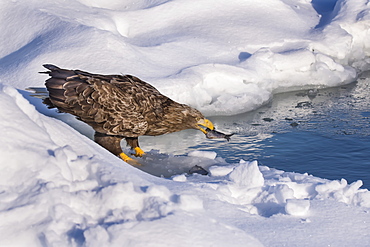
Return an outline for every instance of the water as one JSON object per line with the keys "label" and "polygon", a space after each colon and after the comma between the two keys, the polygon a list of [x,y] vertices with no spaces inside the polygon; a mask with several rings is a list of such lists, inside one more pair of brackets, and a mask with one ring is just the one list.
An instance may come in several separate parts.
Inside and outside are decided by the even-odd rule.
{"label": "water", "polygon": [[364,188],[370,188],[370,81],[366,75],[354,83],[340,87],[327,89],[315,89],[279,94],[275,95],[274,99],[269,104],[249,113],[228,117],[211,117],[218,130],[227,133],[236,133],[229,143],[225,140],[208,140],[198,131],[190,130],[159,137],[145,137],[141,139],[142,146],[146,149],[158,149],[162,152],[178,154],[185,154],[193,150],[201,150],[214,151],[228,162],[237,162],[241,159],[248,160],[257,160],[262,165],[286,171],[311,174],[318,177],[330,179],[345,179],[350,183],[362,179]]}

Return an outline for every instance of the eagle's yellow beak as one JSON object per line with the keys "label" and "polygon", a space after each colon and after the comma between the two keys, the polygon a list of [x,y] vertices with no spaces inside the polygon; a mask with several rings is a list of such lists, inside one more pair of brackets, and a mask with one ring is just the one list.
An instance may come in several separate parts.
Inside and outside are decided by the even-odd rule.
{"label": "eagle's yellow beak", "polygon": [[214,130],[214,126],[212,122],[209,120],[204,118],[204,119],[199,120],[197,123],[199,125],[198,128],[205,134],[207,134],[207,131],[201,127],[200,126],[204,126],[204,127],[209,129]]}

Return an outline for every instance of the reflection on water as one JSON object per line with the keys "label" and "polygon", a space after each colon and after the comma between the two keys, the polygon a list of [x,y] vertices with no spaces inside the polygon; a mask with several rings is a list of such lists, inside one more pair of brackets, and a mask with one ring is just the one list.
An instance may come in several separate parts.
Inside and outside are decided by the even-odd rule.
{"label": "reflection on water", "polygon": [[189,130],[158,137],[145,137],[140,140],[145,150],[156,149],[166,153],[185,154],[194,150],[201,150],[214,151],[228,162],[239,162],[240,159],[249,160],[257,159],[260,164],[287,171],[312,174],[319,177],[331,179],[339,179],[344,178],[349,182],[363,180],[365,187],[370,189],[370,80],[365,77],[359,79],[357,83],[329,89],[314,89],[296,92],[277,94],[271,102],[255,111],[235,116],[210,118],[215,124],[217,129],[225,133],[236,133],[229,143],[225,140],[209,140],[199,131]]}

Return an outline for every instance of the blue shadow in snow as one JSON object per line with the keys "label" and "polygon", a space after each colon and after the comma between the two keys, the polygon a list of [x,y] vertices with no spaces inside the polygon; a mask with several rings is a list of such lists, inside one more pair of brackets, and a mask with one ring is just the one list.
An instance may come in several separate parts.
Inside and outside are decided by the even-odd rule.
{"label": "blue shadow in snow", "polygon": [[[20,63],[26,63],[33,60],[33,59],[39,55],[43,48],[44,38],[45,35],[40,35],[36,37],[31,41],[19,49],[0,59],[0,71],[6,71],[10,69],[14,66]],[[16,61],[21,61],[19,62]]]}

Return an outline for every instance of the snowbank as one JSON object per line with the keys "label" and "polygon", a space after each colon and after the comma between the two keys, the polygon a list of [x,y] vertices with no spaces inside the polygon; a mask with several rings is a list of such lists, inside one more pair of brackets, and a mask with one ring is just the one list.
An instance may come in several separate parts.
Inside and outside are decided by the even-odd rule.
{"label": "snowbank", "polygon": [[[219,246],[229,243],[236,245],[243,243],[251,243],[250,246],[258,246],[258,241],[241,231],[234,237],[235,230],[224,227],[206,217],[201,217],[201,213],[204,209],[201,199],[194,195],[178,194],[170,191],[171,185],[163,182],[124,163],[58,120],[48,118],[38,113],[14,88],[1,86],[1,118],[9,120],[1,122],[1,138],[7,144],[1,146],[0,159],[2,177],[0,186],[1,214],[1,245],[22,246],[26,245],[37,246],[65,246],[85,244],[87,246],[125,246],[129,245],[146,246],[152,241],[152,237],[157,238],[158,244],[167,245],[178,242],[182,245],[199,244],[205,242],[212,243],[218,235],[224,234],[223,238],[217,240]],[[178,235],[174,234],[182,229],[193,228],[192,232]],[[188,216],[189,212],[194,212],[194,216]],[[191,226],[195,220],[198,226]],[[180,228],[176,225],[182,222]]]}
{"label": "snowbank", "polygon": [[[359,206],[370,208],[370,191],[361,188],[361,181],[348,185],[344,179],[340,181],[331,181],[314,177],[309,175],[285,172],[258,165],[257,161],[248,162],[241,160],[239,164],[227,164],[213,152],[196,151],[182,158],[188,162],[197,161],[201,158],[212,161],[208,176],[186,174],[174,176],[172,180],[154,177],[131,166],[113,156],[86,137],[80,134],[59,120],[42,115],[13,87],[0,85],[0,118],[0,130],[2,143],[0,150],[0,171],[3,175],[0,181],[0,245],[7,246],[170,246],[263,246],[261,241],[272,244],[276,241],[271,235],[268,240],[261,238],[261,232],[252,231],[249,225],[241,226],[241,222],[255,221],[273,216],[280,221],[273,223],[278,228],[287,216],[300,217],[305,222],[314,221],[321,217],[318,212],[325,209],[314,203],[330,200],[339,203],[347,204],[347,214]],[[364,230],[350,229],[348,231],[364,237],[361,241],[369,240],[368,230],[364,226]],[[367,209],[355,217],[370,219]],[[306,224],[305,231],[312,232],[315,225]],[[167,159],[162,156],[156,156],[165,164]],[[307,246],[322,240],[314,238]],[[343,215],[334,215],[338,221]],[[345,235],[347,242],[354,241]]]}
{"label": "snowbank", "polygon": [[258,4],[250,0],[242,0],[230,2],[207,0],[194,2],[190,0],[162,1],[85,1],[69,0],[67,4],[61,0],[49,2],[38,0],[30,1],[20,0],[1,3],[1,20],[0,31],[5,39],[0,40],[0,82],[20,88],[31,86],[42,86],[45,76],[36,74],[44,63],[54,63],[62,67],[83,69],[98,73],[126,73],[133,74],[154,84],[159,90],[178,101],[192,105],[208,115],[230,115],[250,111],[269,101],[274,93],[305,88],[331,87],[354,81],[360,72],[369,69],[369,7],[363,0],[315,1],[267,1]]}

